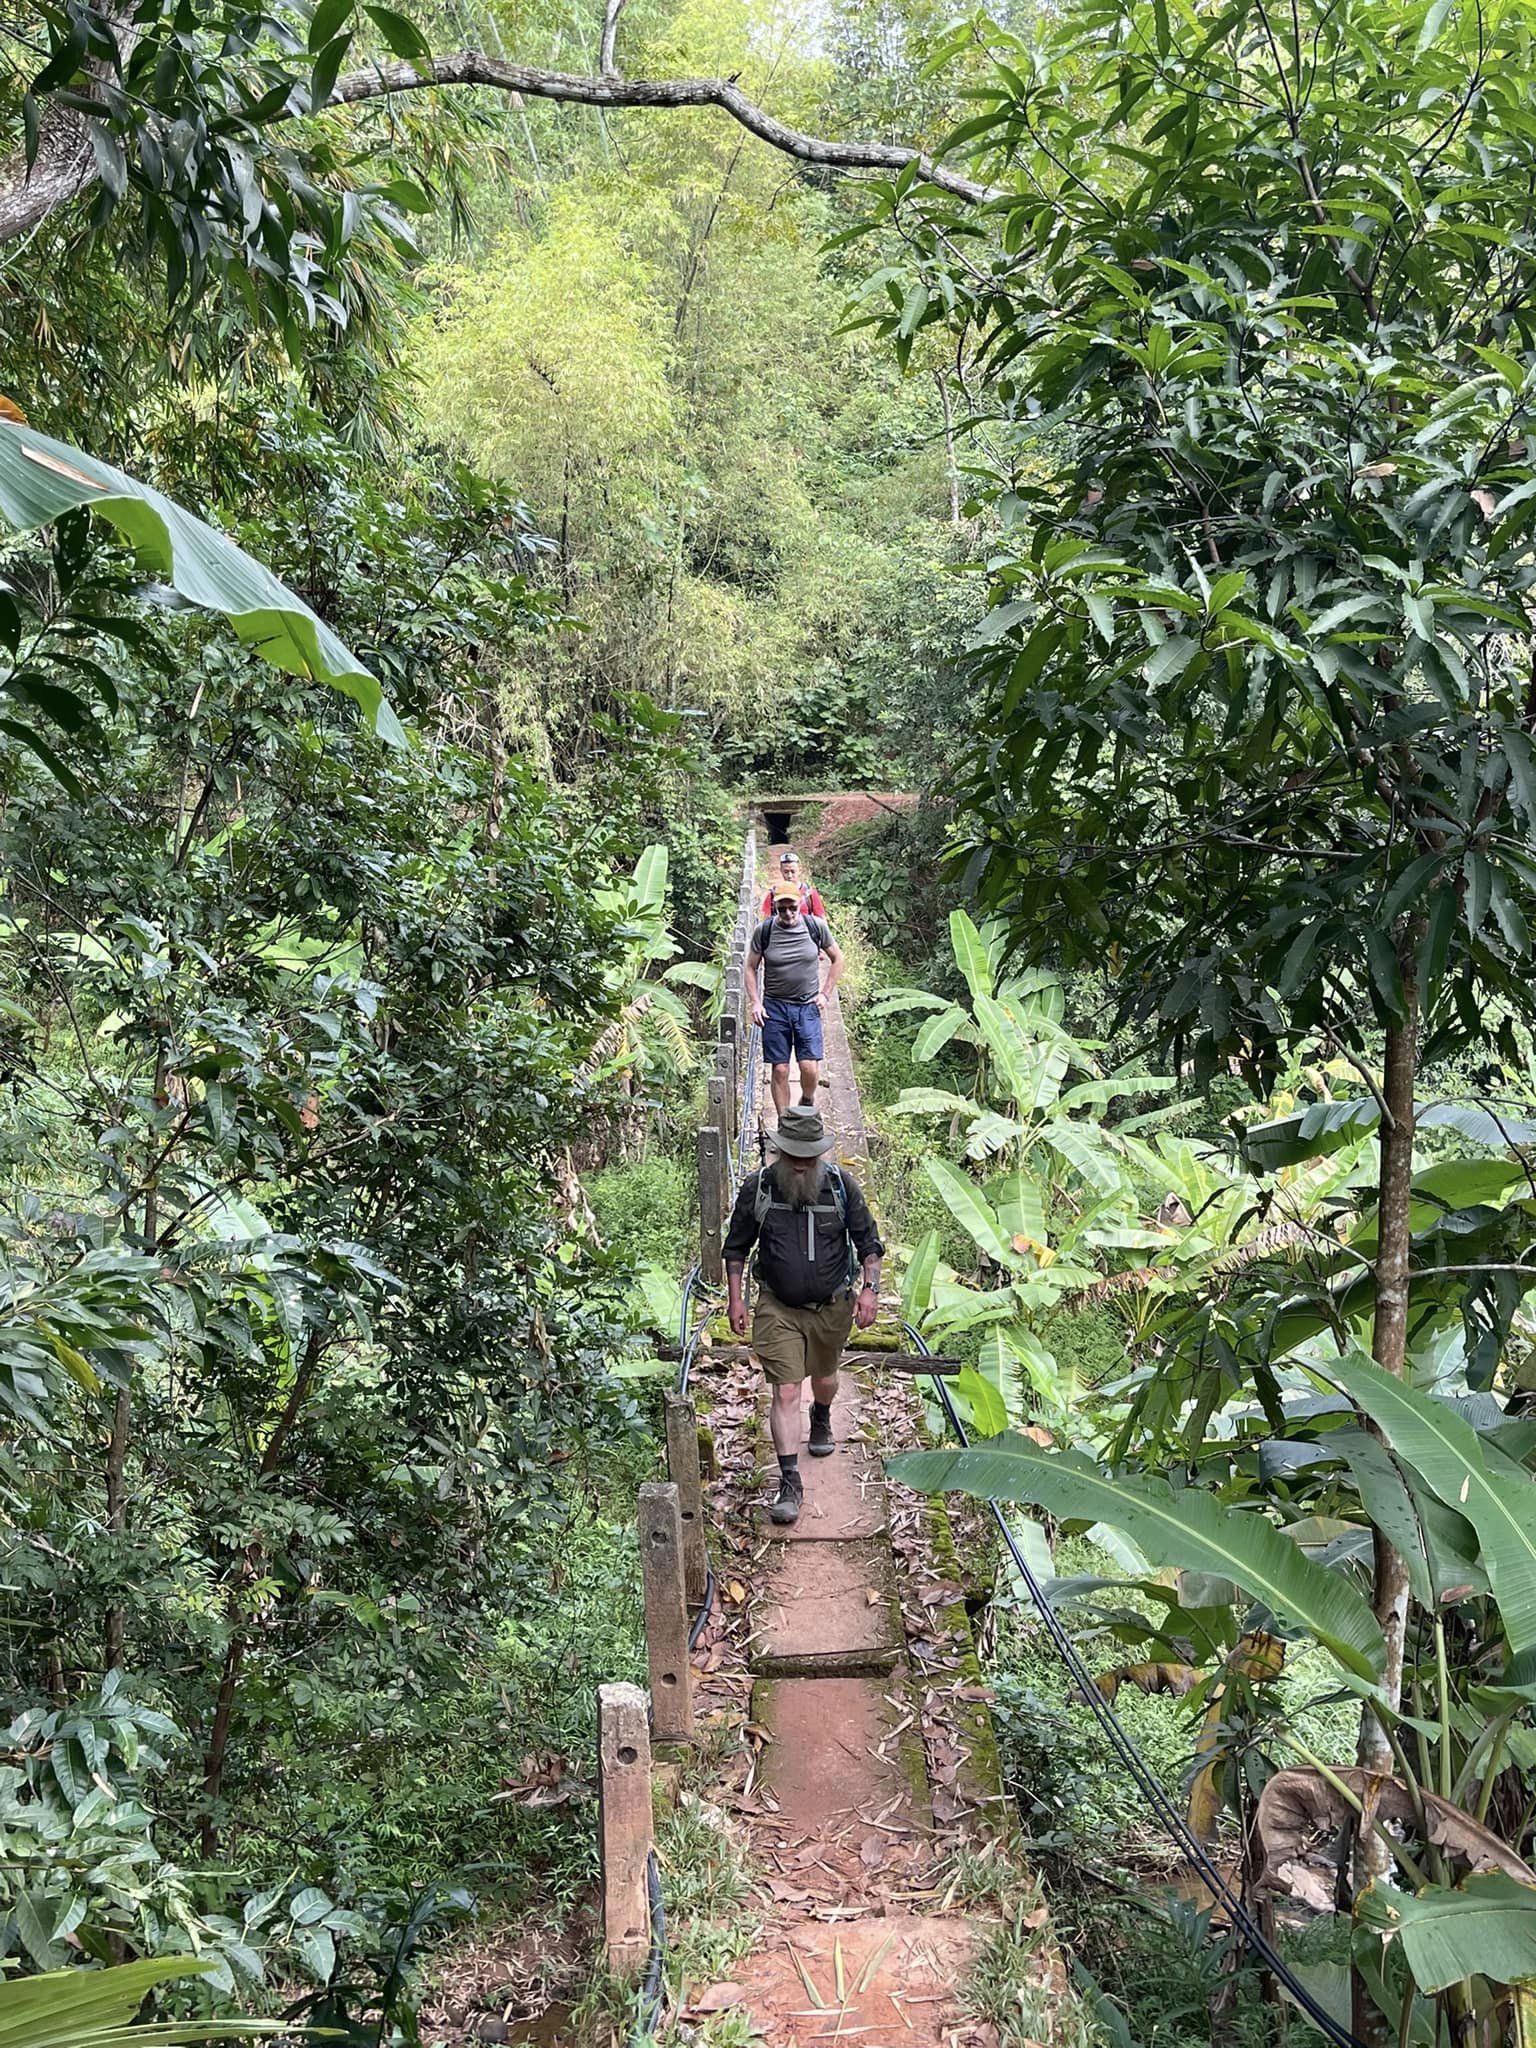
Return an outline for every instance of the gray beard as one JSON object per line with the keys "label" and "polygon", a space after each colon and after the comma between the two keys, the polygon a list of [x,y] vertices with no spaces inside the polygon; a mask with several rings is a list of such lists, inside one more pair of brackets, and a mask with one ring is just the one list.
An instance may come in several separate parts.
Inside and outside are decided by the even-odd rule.
{"label": "gray beard", "polygon": [[822,1193],[826,1178],[826,1164],[824,1156],[807,1159],[796,1159],[782,1153],[775,1153],[771,1162],[771,1171],[780,1196],[795,1209],[803,1209],[814,1206]]}

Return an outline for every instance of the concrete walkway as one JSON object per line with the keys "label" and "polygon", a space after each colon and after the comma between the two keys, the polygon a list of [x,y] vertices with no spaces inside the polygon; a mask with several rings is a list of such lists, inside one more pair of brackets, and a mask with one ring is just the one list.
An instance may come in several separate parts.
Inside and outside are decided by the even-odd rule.
{"label": "concrete walkway", "polygon": [[[918,1402],[911,1383],[855,1349],[846,1355],[834,1420],[838,1449],[829,1459],[800,1458],[807,1498],[798,1524],[780,1532],[765,1517],[778,1475],[766,1426],[766,1396],[755,1364],[744,1356],[701,1365],[701,1385],[720,1378],[714,1419],[722,1460],[712,1511],[727,1599],[740,1614],[705,1652],[704,1700],[749,1692],[753,1768],[727,1801],[745,1826],[764,1916],[764,1937],[725,1986],[773,2048],[837,2040],[875,2048],[986,2048],[994,2032],[967,2017],[957,1990],[989,1920],[942,1909],[953,1899],[953,1851],[1007,1841],[1012,1827],[944,1510],[885,1481],[881,1455],[918,1442]],[[839,1159],[867,1186],[865,1134],[843,1018],[835,999],[827,1019],[827,1068],[821,1106],[839,1135]]]}

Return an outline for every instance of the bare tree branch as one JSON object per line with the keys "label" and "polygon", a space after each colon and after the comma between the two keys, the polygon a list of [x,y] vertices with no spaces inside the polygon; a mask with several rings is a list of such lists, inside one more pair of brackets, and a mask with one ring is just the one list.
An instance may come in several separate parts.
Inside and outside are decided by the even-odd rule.
{"label": "bare tree branch", "polygon": [[[840,171],[875,170],[894,177],[915,161],[926,183],[970,204],[983,203],[1001,193],[937,164],[917,149],[870,141],[835,141],[809,136],[768,114],[727,78],[631,80],[614,75],[594,77],[526,67],[468,49],[421,62],[376,63],[340,77],[327,106],[346,105],[435,87],[478,86],[517,95],[606,108],[645,107],[662,109],[717,108],[772,147],[796,159]],[[94,183],[98,173],[83,117],[61,109],[45,117],[38,158],[29,174],[20,156],[0,167],[0,245],[29,232],[51,213]],[[611,64],[621,0],[609,0],[602,38],[602,64]],[[296,118],[299,108],[275,118]]]}
{"label": "bare tree branch", "polygon": [[606,0],[605,14],[600,47],[599,69],[605,79],[617,76],[616,49],[616,36],[619,18],[626,0]]}
{"label": "bare tree branch", "polygon": [[[350,103],[433,86],[478,85],[528,96],[607,108],[640,107],[665,108],[717,107],[771,146],[802,161],[842,170],[874,169],[895,175],[915,160],[925,181],[971,204],[1000,196],[999,189],[972,181],[935,163],[920,151],[904,146],[865,141],[841,142],[813,137],[786,125],[757,105],[729,79],[631,80],[616,76],[590,77],[525,67],[468,50],[437,57],[417,67],[405,61],[373,65],[339,79],[331,103]],[[619,8],[611,6],[604,30],[604,48],[609,51]]]}

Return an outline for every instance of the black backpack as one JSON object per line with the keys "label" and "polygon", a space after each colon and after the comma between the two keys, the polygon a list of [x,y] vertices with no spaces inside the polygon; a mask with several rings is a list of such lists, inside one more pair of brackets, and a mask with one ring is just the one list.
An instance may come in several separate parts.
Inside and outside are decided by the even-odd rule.
{"label": "black backpack", "polygon": [[[831,1205],[821,1201],[804,1212],[808,1218],[827,1213],[829,1207],[834,1211],[846,1241],[846,1281],[850,1286],[859,1269],[855,1247],[847,1231],[848,1202],[846,1185],[840,1168],[830,1164],[827,1171],[832,1197]],[[790,1208],[775,1192],[769,1167],[764,1166],[759,1172],[754,1198],[754,1217],[759,1233],[771,1207]]]}
{"label": "black backpack", "polygon": [[[806,924],[817,944],[819,951],[826,951],[830,941],[830,929],[825,920],[809,912],[802,912]],[[766,958],[769,942],[776,923],[776,917],[771,916],[760,921],[758,929],[755,949],[760,957]]]}

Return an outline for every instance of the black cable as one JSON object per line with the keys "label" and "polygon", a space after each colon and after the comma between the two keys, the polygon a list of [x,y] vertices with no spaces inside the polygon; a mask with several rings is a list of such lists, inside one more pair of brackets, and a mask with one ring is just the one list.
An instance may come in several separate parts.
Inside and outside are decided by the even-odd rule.
{"label": "black cable", "polygon": [[[1270,1970],[1308,2017],[1340,2048],[1364,2048],[1355,2035],[1331,2016],[1293,1973],[1230,1887],[1114,1713],[1035,1577],[997,1500],[989,1498],[986,1502],[1007,1546],[1016,1572],[1080,1696],[1087,1702],[1145,1799],[1250,1950]],[[927,1375],[962,1449],[970,1442],[942,1375]],[[912,1324],[904,1322],[901,1328],[921,1357],[931,1356],[928,1344]]]}
{"label": "black cable", "polygon": [[711,1612],[716,1586],[713,1570],[706,1559],[706,1582],[702,1603],[691,1625],[688,1640],[688,1647],[690,1651],[696,1646]]}
{"label": "black cable", "polygon": [[651,1941],[647,1971],[639,1995],[636,2022],[630,2037],[630,2048],[638,2048],[638,2044],[652,2036],[661,2010],[663,1991],[663,1976],[666,1948],[666,1912],[657,1856],[653,1848],[647,1858],[647,1886]]}

